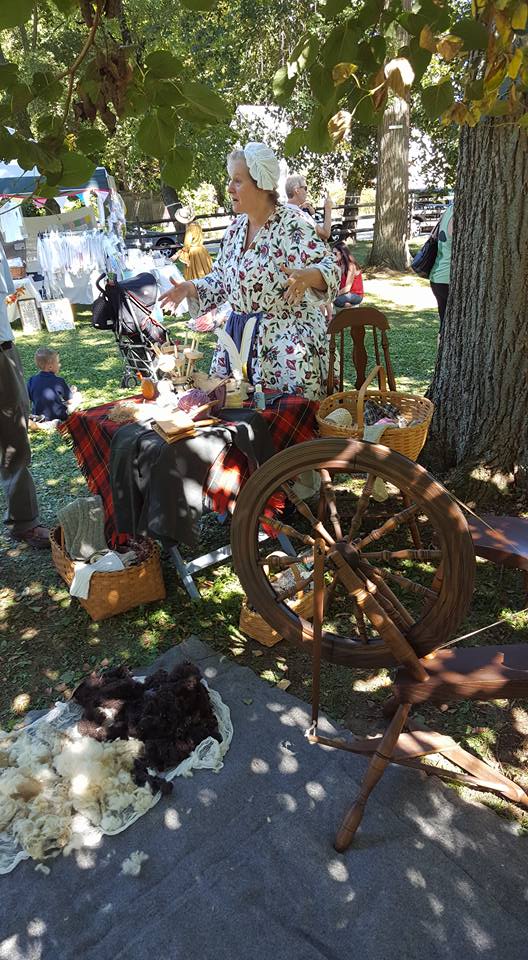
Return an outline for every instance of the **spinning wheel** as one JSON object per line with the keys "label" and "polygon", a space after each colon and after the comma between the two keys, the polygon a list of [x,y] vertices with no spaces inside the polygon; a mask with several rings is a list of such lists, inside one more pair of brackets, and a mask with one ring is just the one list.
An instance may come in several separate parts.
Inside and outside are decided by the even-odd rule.
{"label": "spinning wheel", "polygon": [[[475,563],[471,537],[463,514],[443,487],[421,467],[385,447],[364,442],[321,439],[288,448],[268,461],[249,479],[239,496],[233,518],[231,539],[234,564],[250,605],[284,638],[298,644],[313,644],[313,627],[296,615],[287,605],[288,596],[274,589],[273,574],[295,562],[313,571],[315,540],[324,540],[324,562],[327,599],[322,634],[322,657],[329,661],[355,668],[390,666],[402,661],[418,680],[427,678],[420,659],[450,638],[462,621],[471,602]],[[260,527],[272,535],[284,534],[291,542],[297,556],[266,558],[258,538]],[[401,491],[392,516],[382,515],[371,495],[377,477]],[[298,483],[314,477],[320,490],[309,500]],[[428,549],[416,549],[416,522],[419,518]]]}
{"label": "spinning wheel", "polygon": [[[517,784],[456,744],[451,738],[408,721],[412,703],[528,696],[528,649],[517,646],[441,650],[425,661],[420,660],[450,639],[467,612],[472,597],[475,561],[472,540],[465,518],[446,490],[420,466],[383,446],[357,441],[321,438],[278,453],[250,478],[236,501],[231,538],[234,564],[251,606],[283,637],[298,644],[307,644],[312,650],[312,721],[308,741],[365,755],[370,761],[355,801],[336,834],[335,847],[341,853],[349,846],[362,819],[368,797],[390,763],[396,763],[478,789],[491,790],[528,808],[528,794]],[[353,668],[373,668],[400,665],[385,712],[391,718],[385,733],[365,738],[326,738],[317,733],[321,658]],[[313,581],[313,626],[295,614],[285,603],[299,585],[280,591],[273,576],[295,562]],[[268,534],[288,537],[296,556],[262,555],[258,537],[261,526]],[[390,484],[395,494],[393,514],[380,516],[374,498],[381,479]],[[450,770],[426,762],[427,756],[441,754],[450,761]],[[415,546],[427,542],[426,550]],[[453,771],[453,764],[466,772]]]}

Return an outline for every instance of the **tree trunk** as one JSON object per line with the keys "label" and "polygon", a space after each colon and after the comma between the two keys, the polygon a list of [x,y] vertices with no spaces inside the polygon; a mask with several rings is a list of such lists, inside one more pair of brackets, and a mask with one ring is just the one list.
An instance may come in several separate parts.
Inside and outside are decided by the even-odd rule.
{"label": "tree trunk", "polygon": [[408,244],[408,176],[409,154],[410,116],[409,104],[407,100],[394,96],[384,112],[380,127],[378,142],[378,163],[376,189],[376,201],[373,243],[368,265],[388,267],[400,271],[407,269],[410,263]]}
{"label": "tree trunk", "polygon": [[181,201],[175,189],[162,181],[160,191],[164,203],[167,209],[170,218],[174,225],[177,236],[182,242],[185,232],[185,226],[175,219],[175,212],[181,205]]}
{"label": "tree trunk", "polygon": [[487,119],[472,129],[462,128],[453,219],[454,228],[449,297],[430,395],[436,407],[425,458],[434,471],[451,471],[450,483],[478,500],[484,499],[491,488],[503,487],[513,476],[520,486],[526,487],[528,475],[528,421],[526,405],[528,379],[528,134],[502,119]]}

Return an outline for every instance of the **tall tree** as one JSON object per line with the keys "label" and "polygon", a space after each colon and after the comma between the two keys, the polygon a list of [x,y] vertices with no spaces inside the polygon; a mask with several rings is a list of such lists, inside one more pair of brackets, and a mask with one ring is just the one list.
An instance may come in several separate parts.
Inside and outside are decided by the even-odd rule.
{"label": "tall tree", "polygon": [[[436,470],[449,471],[462,490],[480,485],[474,481],[507,475],[526,486],[528,470],[528,443],[524,409],[528,364],[525,347],[528,331],[528,156],[528,54],[527,37],[528,5],[525,0],[473,0],[472,15],[461,16],[442,0],[421,0],[413,12],[403,11],[401,0],[384,7],[382,0],[367,0],[354,16],[346,16],[338,0],[332,4],[332,26],[325,44],[319,47],[309,67],[334,80],[334,97],[329,87],[326,108],[315,107],[311,120],[318,119],[320,148],[327,150],[326,131],[338,141],[358,114],[365,120],[383,109],[382,87],[396,93],[404,78],[396,63],[403,60],[414,70],[414,85],[427,116],[438,123],[460,125],[462,130],[455,198],[451,288],[431,393],[437,407],[426,453]],[[396,20],[411,37],[388,63],[386,35]],[[290,89],[297,82],[292,54],[287,69],[277,76],[276,84]],[[448,64],[451,75],[438,76],[438,63]],[[353,76],[357,84],[345,86],[343,78]],[[434,70],[427,72],[432,59]]]}
{"label": "tall tree", "polygon": [[451,481],[464,495],[482,499],[490,483],[501,488],[513,479],[525,489],[528,485],[528,428],[526,412],[526,392],[528,384],[528,209],[526,194],[528,187],[528,137],[525,130],[499,119],[486,119],[473,128],[464,127],[461,134],[460,157],[455,193],[452,269],[448,303],[430,395],[436,407],[426,458],[433,469],[451,472]]}
{"label": "tall tree", "polygon": [[[378,142],[378,158],[376,188],[376,203],[373,242],[368,263],[373,266],[384,266],[397,270],[405,270],[410,264],[408,241],[408,208],[410,127],[409,84],[404,82],[402,71],[410,68],[402,63],[396,69],[402,80],[401,89],[391,92],[379,125]],[[408,36],[401,26],[397,25],[394,32],[394,46],[396,50],[407,43]],[[410,9],[410,0],[403,0],[404,10]],[[385,80],[385,70],[379,80]]]}

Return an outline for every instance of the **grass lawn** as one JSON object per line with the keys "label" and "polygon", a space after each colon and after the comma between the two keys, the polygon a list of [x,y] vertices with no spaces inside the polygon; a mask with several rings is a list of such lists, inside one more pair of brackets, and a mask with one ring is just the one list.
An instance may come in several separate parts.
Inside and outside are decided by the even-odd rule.
{"label": "grass lawn", "polygon": [[[310,694],[310,661],[305,654],[282,643],[269,650],[244,637],[237,631],[242,590],[230,565],[208,570],[199,582],[203,603],[193,603],[178,583],[173,567],[164,559],[167,600],[94,625],[61,583],[47,553],[11,545],[0,529],[0,666],[3,682],[0,691],[0,723],[10,728],[29,709],[41,707],[66,694],[87,669],[124,661],[134,667],[147,665],[165,650],[194,632],[219,651],[250,667],[272,685],[285,677],[291,681],[290,691],[307,700]],[[367,275],[365,303],[385,311],[391,324],[390,349],[399,388],[420,394],[428,386],[434,369],[438,324],[436,306],[428,284],[412,275]],[[432,726],[450,733],[483,756],[495,758],[527,788],[528,716],[527,703],[499,701],[492,704],[461,703],[442,712],[432,707],[422,712]],[[87,312],[79,311],[76,330],[54,335],[18,336],[17,341],[27,377],[33,372],[33,352],[38,345],[47,344],[60,349],[63,375],[83,392],[86,407],[130,393],[119,389],[122,367],[112,336],[92,329]],[[32,435],[33,473],[38,490],[42,521],[53,526],[58,507],[88,492],[71,450],[59,435]],[[379,727],[379,704],[386,696],[384,689],[367,673],[352,675],[345,669],[324,665],[321,696],[323,710],[357,733],[373,732]],[[510,614],[521,605],[521,575],[479,562],[474,600],[470,615],[460,632],[465,633]],[[528,620],[521,617],[472,642],[521,642],[525,637]],[[518,809],[486,797],[506,814],[520,817]],[[217,524],[209,517],[205,525],[205,538],[218,536]],[[365,245],[358,244],[358,259],[365,260]]]}

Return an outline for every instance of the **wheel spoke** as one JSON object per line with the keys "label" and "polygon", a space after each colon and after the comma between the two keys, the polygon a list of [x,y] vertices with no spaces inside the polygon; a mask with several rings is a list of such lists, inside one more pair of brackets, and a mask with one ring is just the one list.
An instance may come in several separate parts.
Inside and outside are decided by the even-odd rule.
{"label": "wheel spoke", "polygon": [[278,573],[288,569],[295,564],[302,564],[306,562],[307,557],[298,555],[281,557],[282,556],[272,556],[257,560],[258,566],[269,569],[269,572],[274,573]]}
{"label": "wheel spoke", "polygon": [[354,599],[353,603],[354,609],[354,615],[356,622],[359,636],[363,644],[368,644],[369,640],[364,614],[356,600]]}
{"label": "wheel spoke", "polygon": [[314,542],[314,539],[308,535],[302,534],[294,528],[287,524],[285,524],[278,520],[261,515],[259,518],[259,522],[263,527],[267,527],[273,531],[280,534],[282,533],[290,539],[296,539],[308,546],[313,546]]}
{"label": "wheel spoke", "polygon": [[319,471],[321,478],[321,488],[329,510],[330,518],[335,534],[337,541],[342,540],[343,536],[341,527],[339,514],[337,508],[335,492],[329,471],[324,468]]}
{"label": "wheel spoke", "polygon": [[369,503],[369,501],[376,478],[375,474],[369,474],[365,483],[357,504],[356,511],[352,520],[347,538],[349,543],[355,537],[360,528],[363,517]]}
{"label": "wheel spoke", "polygon": [[432,600],[436,600],[438,594],[433,590],[417,582],[413,581],[409,578],[375,566],[373,569],[376,574],[384,580],[389,580],[404,589],[419,596]]}
{"label": "wheel spoke", "polygon": [[375,529],[370,534],[354,545],[358,550],[362,550],[366,546],[378,541],[388,534],[395,530],[404,523],[408,523],[415,515],[419,509],[417,504],[412,504],[389,519],[380,527]]}
{"label": "wheel spoke", "polygon": [[400,629],[405,631],[414,624],[414,620],[390,588],[385,582],[384,579],[377,574],[374,569],[367,564],[361,564],[360,569],[366,579],[367,585],[371,593],[369,584],[371,584],[377,593],[378,600],[393,621]]}
{"label": "wheel spoke", "polygon": [[439,550],[425,550],[403,549],[394,551],[386,550],[369,553],[362,553],[362,557],[369,562],[377,561],[388,562],[395,560],[409,560],[417,562],[429,562],[440,561],[443,553]]}
{"label": "wheel spoke", "polygon": [[335,542],[322,523],[313,513],[310,508],[295,492],[290,484],[288,483],[282,485],[281,489],[300,514],[310,523],[313,528],[325,541],[328,545],[332,546]]}

